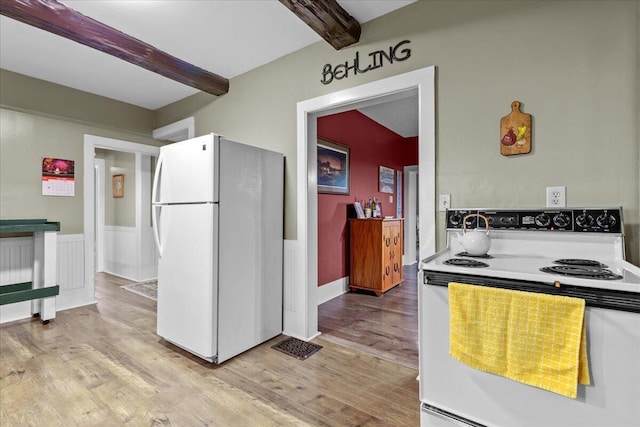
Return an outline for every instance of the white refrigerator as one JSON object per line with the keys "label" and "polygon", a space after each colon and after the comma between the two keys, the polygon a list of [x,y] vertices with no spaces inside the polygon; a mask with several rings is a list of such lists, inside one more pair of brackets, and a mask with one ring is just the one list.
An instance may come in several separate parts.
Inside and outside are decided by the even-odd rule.
{"label": "white refrigerator", "polygon": [[282,330],[283,284],[283,199],[284,159],[282,154],[230,141],[214,134],[211,134],[161,147],[154,178],[152,197],[152,219],[159,256],[158,269],[157,332],[164,339],[210,362],[220,363],[280,334]]}

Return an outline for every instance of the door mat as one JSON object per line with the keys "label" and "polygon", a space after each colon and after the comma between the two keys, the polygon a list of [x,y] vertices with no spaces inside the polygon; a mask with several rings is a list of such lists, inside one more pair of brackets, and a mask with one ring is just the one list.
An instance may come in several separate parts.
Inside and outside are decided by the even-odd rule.
{"label": "door mat", "polygon": [[157,301],[157,281],[151,281],[149,282],[137,283],[121,286],[121,288],[134,293],[153,300]]}
{"label": "door mat", "polygon": [[297,338],[290,337],[271,347],[274,349],[299,359],[304,360],[321,349],[322,346],[297,339]]}

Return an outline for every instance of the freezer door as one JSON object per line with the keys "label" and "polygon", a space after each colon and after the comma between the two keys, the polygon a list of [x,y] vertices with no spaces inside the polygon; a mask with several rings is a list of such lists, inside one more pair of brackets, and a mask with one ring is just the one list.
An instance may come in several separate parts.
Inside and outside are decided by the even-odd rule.
{"label": "freezer door", "polygon": [[216,185],[217,151],[217,136],[210,134],[200,137],[163,146],[159,157],[154,180],[152,199],[154,204],[207,202],[216,202],[218,197]]}
{"label": "freezer door", "polygon": [[217,204],[204,204],[166,205],[154,206],[157,212],[158,237],[162,248],[162,255],[158,261],[157,333],[165,339],[211,362],[216,354],[217,334],[217,266],[215,254],[217,250],[217,238],[218,208]]}

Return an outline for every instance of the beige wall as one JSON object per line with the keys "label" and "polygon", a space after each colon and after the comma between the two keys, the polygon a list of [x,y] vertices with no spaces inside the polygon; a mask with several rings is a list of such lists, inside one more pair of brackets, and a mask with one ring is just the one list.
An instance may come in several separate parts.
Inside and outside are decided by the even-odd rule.
{"label": "beige wall", "polygon": [[74,89],[0,69],[0,106],[9,108],[13,110],[48,116],[77,123],[89,124],[103,128],[119,131],[126,130],[132,133],[146,136],[150,135],[153,128],[154,112],[150,110],[104,97],[91,94]]}
{"label": "beige wall", "polygon": [[[84,134],[90,134],[142,143],[152,143],[151,139],[124,132],[118,132],[94,126],[0,108],[0,219],[45,218],[52,221],[61,221],[61,234],[74,234],[83,232],[83,176],[84,172],[83,157]],[[41,182],[41,162],[43,157],[63,158],[75,161],[75,197],[65,197],[43,196]],[[107,185],[110,192],[110,178]]]}
{"label": "beige wall", "polygon": [[[544,207],[546,185],[566,185],[569,206],[623,205],[625,214],[628,251],[635,263],[639,263],[639,142],[637,121],[639,104],[639,1],[428,1],[419,2],[364,25],[360,43],[337,52],[323,41],[231,80],[229,94],[216,98],[198,95],[156,112],[156,125],[163,125],[193,114],[196,118],[196,133],[218,132],[230,138],[284,152],[286,156],[286,238],[296,239],[296,103],[316,96],[431,65],[437,66],[437,193],[451,193],[452,207]],[[323,64],[351,61],[358,50],[363,63],[371,51],[387,48],[404,39],[411,40],[411,59],[325,85],[320,82]],[[499,155],[499,119],[508,114],[513,100],[520,100],[524,111],[533,115],[533,152],[528,155],[506,157]],[[438,230],[444,230],[444,214],[438,214]],[[438,248],[444,246],[444,232],[438,231]]]}

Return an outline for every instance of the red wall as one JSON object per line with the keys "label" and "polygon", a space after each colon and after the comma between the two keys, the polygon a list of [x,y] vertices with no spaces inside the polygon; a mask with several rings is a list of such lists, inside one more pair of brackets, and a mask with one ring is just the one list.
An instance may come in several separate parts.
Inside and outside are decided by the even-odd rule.
{"label": "red wall", "polygon": [[345,112],[319,118],[317,122],[318,130],[318,137],[346,146],[350,148],[350,195],[318,194],[318,284],[323,285],[349,275],[349,233],[347,221],[348,206],[355,201],[368,201],[372,196],[381,201],[383,215],[396,216],[396,202],[395,189],[393,195],[394,203],[389,202],[390,194],[378,192],[378,180],[379,166],[385,166],[401,172],[405,166],[418,164],[418,146],[417,137],[404,138],[379,124],[356,110]]}

